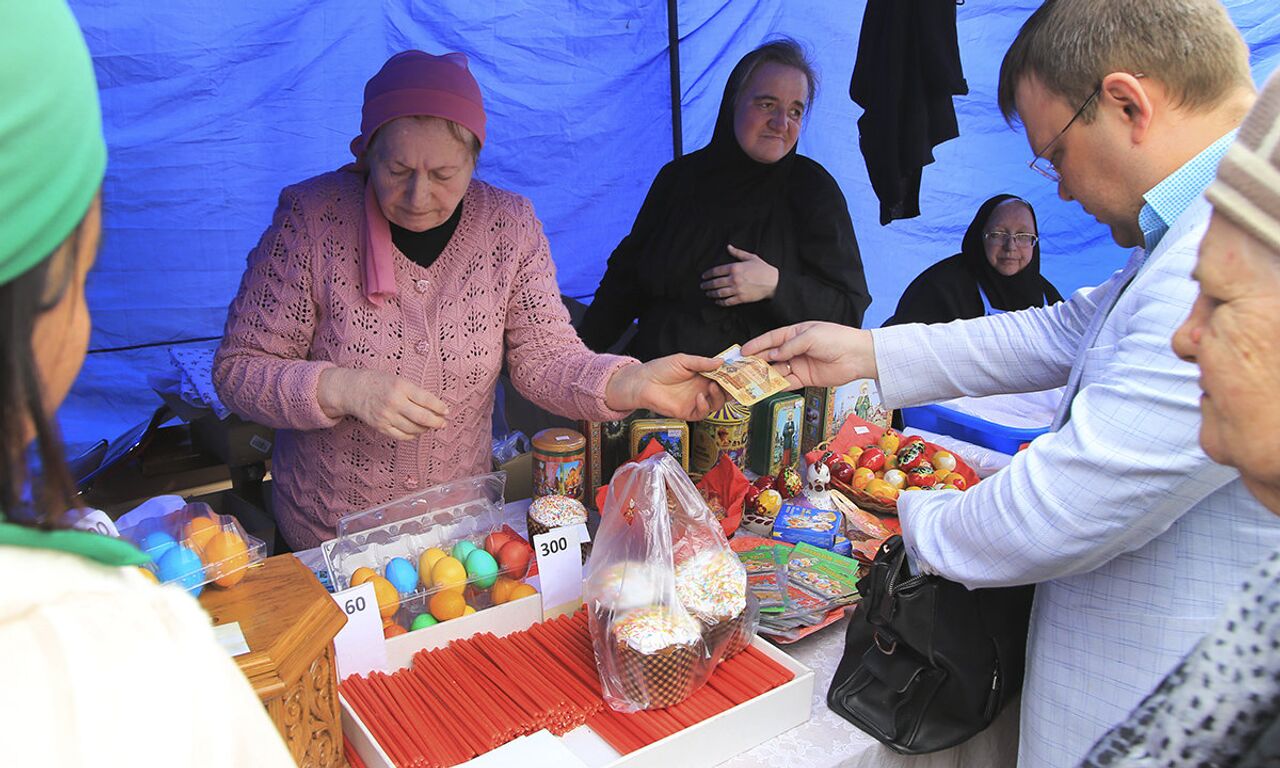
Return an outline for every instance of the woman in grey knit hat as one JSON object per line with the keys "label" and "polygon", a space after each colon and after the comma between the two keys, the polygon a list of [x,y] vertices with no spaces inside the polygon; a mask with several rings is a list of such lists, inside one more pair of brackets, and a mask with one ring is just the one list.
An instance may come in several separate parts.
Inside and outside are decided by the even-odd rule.
{"label": "woman in grey knit hat", "polygon": [[[1177,355],[1200,365],[1202,393],[1201,445],[1213,460],[1239,469],[1246,486],[1272,513],[1280,514],[1280,77],[1272,76],[1219,168],[1217,179],[1205,194],[1215,207],[1194,274],[1201,290],[1191,314],[1173,337]],[[1280,765],[1280,551],[1260,564],[1219,618],[1216,625],[1148,697],[1121,723],[1099,740],[1082,766],[1247,766]]]}

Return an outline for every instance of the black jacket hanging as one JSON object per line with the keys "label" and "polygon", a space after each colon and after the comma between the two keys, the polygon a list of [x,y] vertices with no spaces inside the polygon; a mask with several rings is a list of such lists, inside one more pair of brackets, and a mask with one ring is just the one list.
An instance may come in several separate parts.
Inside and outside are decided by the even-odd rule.
{"label": "black jacket hanging", "polygon": [[864,15],[850,91],[851,98],[865,110],[858,122],[860,142],[872,186],[881,204],[880,224],[919,215],[919,191],[923,166],[933,163],[933,147],[959,135],[952,96],[968,94],[958,51],[955,0],[869,0]]}

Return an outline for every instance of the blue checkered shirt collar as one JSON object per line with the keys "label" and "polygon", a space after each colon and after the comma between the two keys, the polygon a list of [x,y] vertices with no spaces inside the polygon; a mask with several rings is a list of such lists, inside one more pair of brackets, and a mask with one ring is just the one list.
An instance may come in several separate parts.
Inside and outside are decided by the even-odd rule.
{"label": "blue checkered shirt collar", "polygon": [[1177,218],[1206,190],[1216,175],[1219,163],[1236,136],[1237,130],[1231,130],[1150,190],[1144,196],[1145,203],[1140,211],[1138,223],[1143,234],[1146,252],[1152,252]]}

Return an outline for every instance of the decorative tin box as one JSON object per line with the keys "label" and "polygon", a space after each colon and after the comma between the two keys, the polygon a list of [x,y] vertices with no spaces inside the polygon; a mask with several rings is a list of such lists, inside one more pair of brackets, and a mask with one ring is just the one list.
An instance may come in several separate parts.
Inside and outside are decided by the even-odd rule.
{"label": "decorative tin box", "polygon": [[802,452],[807,452],[835,436],[849,415],[853,414],[882,428],[891,427],[892,412],[881,404],[878,388],[872,379],[860,379],[841,386],[824,388],[808,387],[804,389],[805,413]]}
{"label": "decorative tin box", "polygon": [[630,457],[637,456],[655,439],[665,450],[678,460],[685,471],[689,471],[690,435],[688,424],[680,419],[635,419],[630,426]]}
{"label": "decorative tin box", "polygon": [[801,443],[804,420],[804,397],[795,393],[778,393],[758,403],[752,408],[748,452],[749,468],[758,474],[776,476],[784,466],[797,467],[802,455]]}

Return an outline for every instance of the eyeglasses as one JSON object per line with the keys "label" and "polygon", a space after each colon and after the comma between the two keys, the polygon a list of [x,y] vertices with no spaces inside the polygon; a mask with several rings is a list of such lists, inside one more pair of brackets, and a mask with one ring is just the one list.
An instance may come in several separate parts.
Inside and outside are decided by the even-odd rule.
{"label": "eyeglasses", "polygon": [[1102,85],[1100,83],[1077,110],[1061,131],[1030,161],[1029,167],[1043,176],[1056,183],[1061,181],[1061,175],[1052,163],[1048,159],[1051,150],[1061,139],[1069,129],[1083,113],[1088,106],[1100,93]]}
{"label": "eyeglasses", "polygon": [[[1077,119],[1079,119],[1090,103],[1099,96],[1103,84],[1101,82],[1084,101],[1064,127],[1029,163],[1029,167],[1055,183],[1061,182],[1061,175],[1054,165],[1047,159],[1053,146],[1057,144]],[[1132,73],[1135,79],[1145,78],[1145,73]]]}
{"label": "eyeglasses", "polygon": [[1038,236],[1030,233],[1021,233],[992,232],[983,234],[983,238],[989,243],[995,243],[1002,247],[1006,246],[1011,239],[1018,248],[1030,248],[1035,246],[1038,241]]}

